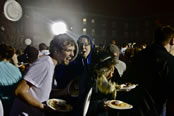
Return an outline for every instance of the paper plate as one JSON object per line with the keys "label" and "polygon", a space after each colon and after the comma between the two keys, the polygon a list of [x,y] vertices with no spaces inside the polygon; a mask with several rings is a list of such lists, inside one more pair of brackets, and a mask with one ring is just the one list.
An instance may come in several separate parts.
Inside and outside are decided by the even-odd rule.
{"label": "paper plate", "polygon": [[4,5],[4,14],[7,19],[11,21],[18,21],[22,16],[22,8],[20,4],[14,0],[7,0]]}
{"label": "paper plate", "polygon": [[83,112],[83,116],[86,116],[89,106],[92,93],[92,88],[91,88],[88,93],[86,98],[85,101]]}
{"label": "paper plate", "polygon": [[66,103],[66,101],[61,99],[57,99],[53,98],[54,99],[49,99],[47,102],[48,107],[49,107],[53,110],[61,112],[70,112],[72,110],[72,106],[71,105]]}
{"label": "paper plate", "polygon": [[132,109],[133,107],[133,106],[125,102],[118,100],[109,100],[108,103],[108,107],[112,108],[113,109],[121,110]]}
{"label": "paper plate", "polygon": [[131,84],[125,85],[127,84],[121,84],[120,86],[120,90],[130,90],[135,88],[139,85],[137,84]]}

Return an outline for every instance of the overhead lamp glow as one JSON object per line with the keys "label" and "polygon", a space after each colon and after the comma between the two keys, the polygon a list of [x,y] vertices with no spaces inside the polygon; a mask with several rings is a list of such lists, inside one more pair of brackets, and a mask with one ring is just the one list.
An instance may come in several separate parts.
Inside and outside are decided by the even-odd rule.
{"label": "overhead lamp glow", "polygon": [[52,26],[52,31],[54,35],[58,35],[64,33],[68,32],[67,31],[67,27],[65,23],[63,22],[56,22],[58,23],[54,23]]}
{"label": "overhead lamp glow", "polygon": [[32,42],[30,38],[26,38],[25,41],[25,45],[30,45]]}

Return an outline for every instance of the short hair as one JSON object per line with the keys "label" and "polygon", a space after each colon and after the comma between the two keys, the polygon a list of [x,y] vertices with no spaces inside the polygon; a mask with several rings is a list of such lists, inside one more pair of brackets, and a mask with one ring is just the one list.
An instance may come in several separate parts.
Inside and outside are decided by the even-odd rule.
{"label": "short hair", "polygon": [[66,34],[61,34],[54,36],[53,40],[50,42],[50,48],[49,46],[50,56],[52,56],[55,50],[59,50],[60,51],[64,50],[64,47],[68,45],[72,45],[76,47],[75,41],[72,39],[74,38],[72,38]]}
{"label": "short hair", "polygon": [[48,46],[44,43],[40,43],[39,46],[39,51],[43,50],[47,50],[48,48]]}
{"label": "short hair", "polygon": [[160,44],[165,45],[169,43],[170,41],[174,36],[174,28],[168,25],[163,25],[165,26],[160,26],[155,32],[155,42]]}
{"label": "short hair", "polygon": [[38,57],[39,51],[34,47],[29,45],[25,48],[24,53],[25,59],[27,63],[33,63]]}

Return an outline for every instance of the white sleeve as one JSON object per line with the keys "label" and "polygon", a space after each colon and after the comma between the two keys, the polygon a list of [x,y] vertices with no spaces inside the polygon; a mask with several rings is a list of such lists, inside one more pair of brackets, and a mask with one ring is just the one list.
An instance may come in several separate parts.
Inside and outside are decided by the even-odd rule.
{"label": "white sleeve", "polygon": [[46,77],[47,79],[46,75],[48,71],[48,67],[49,69],[48,65],[50,65],[46,62],[35,62],[30,66],[28,71],[24,77],[24,79],[28,82],[29,82],[33,85],[37,87],[39,87],[42,82]]}

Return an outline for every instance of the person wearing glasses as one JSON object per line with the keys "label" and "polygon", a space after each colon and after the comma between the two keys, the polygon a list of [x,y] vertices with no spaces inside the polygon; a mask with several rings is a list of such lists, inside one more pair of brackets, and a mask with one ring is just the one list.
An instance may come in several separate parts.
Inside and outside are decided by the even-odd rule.
{"label": "person wearing glasses", "polygon": [[75,78],[81,76],[79,75],[83,74],[83,72],[88,70],[88,65],[91,64],[91,57],[93,46],[93,45],[92,41],[90,37],[86,35],[81,35],[77,41],[78,47],[79,45],[79,50],[78,55],[74,61],[72,62],[67,66],[61,64],[57,65],[55,69],[55,73],[54,75],[57,85],[54,87],[61,89],[66,88],[70,82],[71,81]]}
{"label": "person wearing glasses", "polygon": [[[77,43],[79,47],[79,51],[77,56],[76,59],[67,66],[61,64],[57,65],[55,69],[55,73],[54,75],[55,81],[54,88],[62,90],[64,94],[61,94],[59,98],[65,98],[66,95],[67,101],[70,101],[72,105],[78,104],[79,101],[77,101],[78,97],[78,95],[75,96],[77,97],[71,97],[75,95],[73,95],[73,91],[65,91],[69,89],[66,88],[73,86],[72,82],[73,83],[76,85],[77,85],[78,92],[79,94],[79,85],[81,78],[84,73],[84,72],[88,72],[89,68],[89,66],[91,63],[91,58],[93,47],[93,43],[91,37],[87,35],[82,35],[78,38]],[[74,112],[76,108],[74,105],[72,113],[73,111]],[[56,96],[52,94],[51,97],[52,97]],[[70,114],[72,115],[74,114]],[[74,82],[75,81],[77,82]]]}

